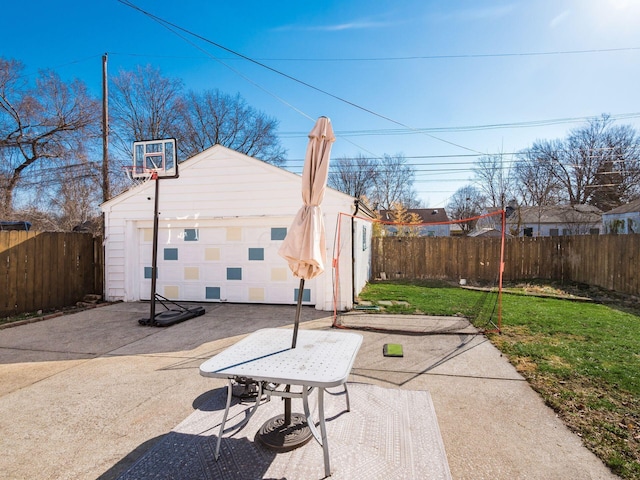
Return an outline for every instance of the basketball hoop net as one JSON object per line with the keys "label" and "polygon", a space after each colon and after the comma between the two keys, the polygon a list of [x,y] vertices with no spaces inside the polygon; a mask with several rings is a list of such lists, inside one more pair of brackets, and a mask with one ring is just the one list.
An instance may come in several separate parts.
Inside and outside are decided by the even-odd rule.
{"label": "basketball hoop net", "polygon": [[125,175],[133,185],[140,185],[148,181],[148,180],[157,178],[157,173],[155,170],[137,166],[128,165],[123,167]]}

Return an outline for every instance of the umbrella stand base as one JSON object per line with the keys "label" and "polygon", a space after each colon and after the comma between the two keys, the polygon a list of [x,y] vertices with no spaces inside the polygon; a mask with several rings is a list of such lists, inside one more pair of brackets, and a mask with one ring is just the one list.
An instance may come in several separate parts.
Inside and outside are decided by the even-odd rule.
{"label": "umbrella stand base", "polygon": [[308,443],[313,438],[313,434],[307,424],[306,418],[303,414],[291,413],[291,425],[284,425],[284,415],[278,415],[265,422],[256,434],[256,440],[269,449],[281,453],[290,451],[300,447]]}

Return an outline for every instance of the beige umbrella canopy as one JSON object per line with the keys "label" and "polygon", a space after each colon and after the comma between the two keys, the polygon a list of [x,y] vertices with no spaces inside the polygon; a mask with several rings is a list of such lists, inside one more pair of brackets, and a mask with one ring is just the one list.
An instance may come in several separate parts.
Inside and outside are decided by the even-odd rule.
{"label": "beige umbrella canopy", "polygon": [[[309,140],[302,175],[302,195],[303,205],[297,213],[278,252],[288,263],[293,274],[300,279],[294,328],[292,342],[292,348],[296,347],[297,338],[305,280],[314,278],[324,272],[325,252],[325,226],[320,205],[324,197],[328,175],[331,148],[335,138],[330,119],[326,117],[320,117],[309,135]],[[258,437],[263,444],[278,451],[287,451],[305,444],[312,436],[304,415],[291,413],[291,398],[285,398],[285,415],[271,419],[260,429]]]}
{"label": "beige umbrella canopy", "polygon": [[[330,119],[326,117],[320,117],[309,135],[309,140],[302,175],[302,195],[303,205],[298,212],[279,251],[279,255],[286,259],[292,272],[295,276],[304,280],[312,279],[324,271],[325,251],[325,230],[322,212],[320,205],[324,197],[328,175],[331,148],[335,138]],[[302,285],[298,295],[302,296]]]}

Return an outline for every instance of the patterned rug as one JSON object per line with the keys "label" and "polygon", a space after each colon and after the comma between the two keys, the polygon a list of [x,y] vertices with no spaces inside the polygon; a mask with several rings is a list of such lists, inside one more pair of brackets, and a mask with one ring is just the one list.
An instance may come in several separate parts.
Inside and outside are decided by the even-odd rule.
{"label": "patterned rug", "polygon": [[[331,466],[332,479],[356,480],[395,479],[452,479],[431,398],[428,392],[391,389],[360,383],[349,383],[348,387],[352,411],[346,412],[345,394],[325,395],[325,414]],[[226,389],[218,389],[192,414],[165,436],[122,475],[119,480],[165,479],[180,480],[218,479],[241,480],[273,479],[304,480],[324,478],[323,448],[313,439],[306,445],[290,452],[276,454],[253,440],[264,421],[283,413],[284,403],[280,398],[273,397],[271,401],[262,404],[246,426],[238,432],[228,432],[223,435],[219,461],[214,460],[215,447],[226,398]],[[241,403],[234,398],[225,429],[240,422],[251,403]],[[292,412],[302,412],[301,400],[293,400]],[[316,418],[316,393],[312,392],[310,404]],[[341,388],[331,389],[339,393]]]}

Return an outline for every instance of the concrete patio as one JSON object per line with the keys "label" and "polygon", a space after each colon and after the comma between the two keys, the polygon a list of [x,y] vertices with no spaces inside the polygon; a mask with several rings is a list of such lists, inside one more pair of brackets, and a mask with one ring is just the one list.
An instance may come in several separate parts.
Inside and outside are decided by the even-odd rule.
{"label": "concrete patio", "polygon": [[[198,370],[200,363],[256,329],[267,327],[286,327],[293,322],[296,307],[257,305],[207,304],[204,316],[164,329],[138,326],[137,320],[148,314],[148,303],[118,303],[60,317],[0,330],[0,427],[2,431],[0,471],[6,479],[116,479],[208,401],[226,382],[200,377]],[[617,478],[571,433],[492,344],[467,324],[446,325],[418,316],[401,318],[403,334],[363,331],[364,340],[349,381],[402,390],[430,392],[451,475],[455,479],[572,479],[612,479]],[[327,313],[303,307],[301,328],[330,329],[333,318]],[[391,358],[381,355],[384,343],[402,343],[405,357]],[[295,462],[286,468],[285,479],[299,478]],[[364,321],[353,316],[350,321]]]}

